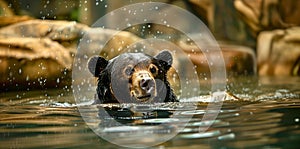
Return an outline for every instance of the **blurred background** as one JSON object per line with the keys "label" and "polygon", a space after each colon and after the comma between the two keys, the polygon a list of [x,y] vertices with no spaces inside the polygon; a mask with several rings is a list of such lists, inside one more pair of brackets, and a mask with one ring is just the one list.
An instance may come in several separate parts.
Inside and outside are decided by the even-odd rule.
{"label": "blurred background", "polygon": [[[187,35],[171,27],[154,24],[142,24],[130,26],[116,35],[114,30],[93,27],[93,23],[106,14],[124,6],[141,2],[150,2],[148,0],[0,0],[0,148],[121,148],[98,136],[94,132],[100,132],[126,144],[141,145],[157,140],[161,141],[161,137],[176,132],[177,136],[152,148],[157,149],[168,148],[172,149],[201,148],[299,148],[300,134],[300,31],[300,0],[151,0],[157,2],[163,2],[189,11],[204,22],[218,42],[224,59],[227,74],[226,87],[227,95],[223,102],[210,103],[212,83],[219,83],[210,81],[210,69],[205,55]],[[201,89],[194,88],[187,93],[200,92],[200,97],[189,94],[191,103],[171,103],[143,105],[118,104],[91,105],[94,99],[96,79],[77,74],[77,79],[72,80],[72,68],[76,73],[83,69],[90,55],[99,54],[108,59],[126,51],[126,47],[133,45],[144,47],[139,41],[150,38],[165,39],[182,50],[180,54],[173,53],[175,69],[186,74],[197,74]],[[177,13],[173,20],[188,29],[196,29],[195,25],[184,21],[185,19]],[[175,93],[179,94],[182,86],[178,86],[177,73],[171,70],[169,76],[175,75],[175,79],[169,79]],[[185,65],[181,60],[188,57],[195,66],[192,72],[184,69],[192,68]],[[101,118],[103,107],[112,113],[116,113],[116,117]],[[125,127],[114,126],[112,122],[115,118],[129,125]],[[188,87],[192,87],[198,81],[182,79]],[[213,120],[204,120],[206,115],[216,114],[219,116]],[[111,18],[104,23],[110,24],[116,24],[116,18]],[[220,110],[215,110],[211,107],[211,103],[221,105]],[[168,45],[161,42],[156,47],[160,50]],[[76,66],[73,59],[78,57],[82,65]],[[91,101],[84,104],[80,103],[74,98]],[[191,35],[206,41],[199,33]],[[198,131],[210,126],[206,132]],[[164,7],[161,11],[167,11],[170,7]],[[197,109],[191,109],[191,105],[197,105]],[[178,126],[187,127],[181,131]],[[101,49],[101,53],[92,52]],[[144,132],[146,137],[137,132]],[[80,49],[78,45],[85,47]]]}
{"label": "blurred background", "polygon": [[[73,60],[79,40],[85,32],[91,29],[92,24],[105,14],[126,5],[149,1],[125,0],[120,1],[108,0],[42,0],[38,1],[22,0],[0,0],[0,85],[1,91],[37,88],[45,88],[62,87],[66,90],[71,83],[71,73]],[[300,1],[288,0],[205,0],[156,0],[180,7],[194,14],[205,23],[219,43],[223,53],[228,77],[249,76],[300,76],[300,8]],[[195,65],[200,79],[209,77],[209,68],[205,58],[201,52],[194,52],[198,47],[183,34],[172,28],[154,24],[142,24],[137,26],[133,26],[120,33],[105,46],[102,55],[110,58],[118,54],[121,49],[140,39],[155,36],[162,38],[173,36],[171,40],[188,54]],[[90,39],[100,40],[110,33],[108,30],[103,30]],[[193,24],[185,24],[187,28],[193,28]],[[106,23],[114,23],[113,18]],[[91,49],[100,47],[91,45]],[[177,19],[179,23],[181,19],[179,15]]]}

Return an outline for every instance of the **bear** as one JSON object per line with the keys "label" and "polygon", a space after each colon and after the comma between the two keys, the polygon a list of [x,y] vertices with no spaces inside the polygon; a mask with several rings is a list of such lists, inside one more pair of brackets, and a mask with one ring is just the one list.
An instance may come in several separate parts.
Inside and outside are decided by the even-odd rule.
{"label": "bear", "polygon": [[172,89],[167,79],[167,72],[172,66],[173,59],[171,54],[168,50],[164,50],[153,56],[151,56],[144,53],[124,53],[117,56],[109,60],[107,60],[100,56],[95,56],[91,57],[88,61],[88,68],[90,72],[93,76],[97,78],[96,98],[95,103],[143,103],[166,102],[178,102],[177,98]]}

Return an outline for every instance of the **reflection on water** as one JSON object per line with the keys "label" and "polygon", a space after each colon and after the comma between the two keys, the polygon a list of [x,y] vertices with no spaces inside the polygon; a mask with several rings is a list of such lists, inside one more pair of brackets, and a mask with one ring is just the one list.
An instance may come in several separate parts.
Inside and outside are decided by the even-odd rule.
{"label": "reflection on water", "polygon": [[[152,148],[228,148],[243,148],[247,147],[258,148],[298,148],[300,139],[300,93],[299,78],[287,79],[273,79],[267,78],[255,88],[241,88],[242,91],[236,91],[235,95],[240,98],[247,99],[243,101],[228,101],[224,102],[221,110],[216,120],[210,121],[201,121],[204,114],[208,112],[206,109],[207,103],[200,102],[188,103],[168,103],[152,105],[108,105],[95,105],[91,106],[81,105],[81,115],[79,112],[73,98],[72,94],[59,90],[1,93],[0,104],[0,148],[40,148],[44,147],[53,148],[85,148],[89,147],[108,148],[121,148],[97,136],[93,130],[99,131],[113,142],[116,141],[121,142],[126,145],[133,142],[136,144],[145,144],[165,136],[167,141]],[[211,126],[204,132],[199,130],[208,126]],[[196,105],[196,109],[190,109],[191,104]],[[101,113],[101,109],[105,109],[106,114]],[[111,123],[116,120],[119,123]],[[182,107],[179,111],[177,107]]]}

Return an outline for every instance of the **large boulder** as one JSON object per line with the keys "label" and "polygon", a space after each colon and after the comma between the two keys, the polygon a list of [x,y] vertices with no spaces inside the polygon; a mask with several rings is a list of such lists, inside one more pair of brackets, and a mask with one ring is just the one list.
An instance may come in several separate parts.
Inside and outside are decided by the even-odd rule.
{"label": "large boulder", "polygon": [[[228,43],[224,42],[220,42],[219,47],[221,51],[222,57],[224,61],[224,64],[226,72],[227,77],[231,78],[239,76],[251,76],[256,75],[257,71],[256,61],[256,57],[255,54],[251,48],[244,46]],[[191,61],[197,66],[196,69],[201,78],[205,77],[208,78],[210,77],[210,69],[211,69],[208,61],[207,60],[206,56],[196,45],[187,43],[182,41],[183,42],[178,43],[179,45],[184,51],[186,53],[190,56]],[[217,54],[214,52],[209,52],[205,54]]]}
{"label": "large boulder", "polygon": [[[144,46],[141,38],[131,33],[124,31],[118,31],[100,28],[91,28],[85,25],[74,22],[65,21],[35,20],[29,20],[7,26],[0,28],[0,72],[1,76],[0,81],[2,91],[13,89],[47,88],[52,87],[66,86],[71,84],[71,74],[74,55],[81,57],[84,64],[90,58],[86,55],[101,55],[109,59],[123,52],[129,47],[133,45]],[[231,76],[244,75],[251,75],[256,73],[256,65],[253,50],[240,46],[229,46],[223,43],[221,46],[225,61],[227,75]],[[206,57],[200,52],[191,52],[197,47],[187,42],[183,38],[179,38],[175,44],[183,50],[186,54],[190,56],[191,60],[197,67],[197,71],[200,77],[204,78],[209,77],[210,72]],[[174,60],[175,65],[185,68],[179,65],[182,63],[175,61],[180,59],[181,55],[177,55],[176,60]],[[153,44],[155,49],[164,48],[163,44]],[[77,52],[77,50],[84,50],[84,52]]]}
{"label": "large boulder", "polygon": [[46,87],[58,87],[67,76],[68,72],[71,70],[72,58],[70,53],[62,46],[58,43],[47,38],[28,38],[13,37],[9,38],[0,38],[0,72],[1,76],[0,80],[1,84],[1,88],[4,90],[11,89],[26,89],[43,86]]}
{"label": "large boulder", "polygon": [[[1,76],[0,81],[0,87],[2,91],[9,90],[23,89],[40,88],[46,88],[63,86],[64,87],[71,84],[71,73],[74,56],[77,52],[77,47],[80,42],[81,48],[87,52],[99,51],[99,49],[102,49],[102,55],[106,55],[109,59],[114,56],[124,48],[140,39],[136,36],[128,32],[123,31],[119,32],[113,30],[98,28],[91,28],[85,25],[79,23],[67,21],[41,20],[27,20],[0,28],[0,72]],[[95,55],[101,53],[94,53]]]}
{"label": "large boulder", "polygon": [[0,37],[4,38],[19,37],[24,38],[22,37],[39,38],[49,38],[50,40],[59,42],[61,44],[71,52],[76,52],[76,45],[78,40],[89,28],[88,26],[72,21],[60,21],[46,20],[42,20],[34,19],[36,20],[31,20],[13,24],[2,28],[0,30]]}
{"label": "large boulder", "polygon": [[291,75],[300,75],[300,27],[294,27],[289,29],[281,30],[265,31],[260,33],[258,37],[257,51],[258,59],[259,74],[262,75],[286,75],[284,76]]}
{"label": "large boulder", "polygon": [[235,0],[234,3],[235,8],[237,9],[242,18],[250,28],[252,32],[256,35],[261,31],[266,30],[279,29],[286,28],[291,26],[300,25],[299,14],[300,16],[300,1],[290,0],[239,0]]}
{"label": "large boulder", "polygon": [[70,73],[72,66],[73,59],[72,56],[76,51],[76,45],[77,41],[88,28],[87,26],[73,22],[63,21],[28,20],[20,22],[0,28],[0,69],[1,77],[0,82],[2,91],[9,90],[39,88],[43,87],[45,88],[63,86],[70,84]]}

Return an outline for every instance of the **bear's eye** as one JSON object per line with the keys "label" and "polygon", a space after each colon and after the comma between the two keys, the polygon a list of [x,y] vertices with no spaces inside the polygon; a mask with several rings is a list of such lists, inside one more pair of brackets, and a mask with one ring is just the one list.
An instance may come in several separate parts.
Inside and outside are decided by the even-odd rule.
{"label": "bear's eye", "polygon": [[131,66],[127,66],[124,71],[125,75],[130,76],[133,74],[134,70],[135,69]]}
{"label": "bear's eye", "polygon": [[149,70],[152,74],[156,74],[158,70],[157,66],[156,66],[152,64],[150,64],[149,69]]}

